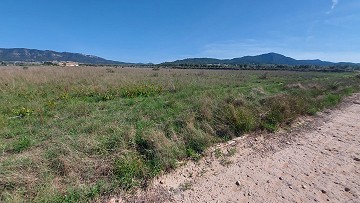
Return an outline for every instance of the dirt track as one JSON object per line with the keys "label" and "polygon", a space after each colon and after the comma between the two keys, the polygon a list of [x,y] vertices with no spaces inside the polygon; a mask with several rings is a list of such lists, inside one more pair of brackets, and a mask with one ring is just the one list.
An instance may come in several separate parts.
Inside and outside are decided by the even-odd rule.
{"label": "dirt track", "polygon": [[301,118],[289,132],[280,132],[276,134],[249,135],[212,148],[208,152],[207,156],[197,163],[188,163],[171,173],[161,177],[154,182],[154,186],[148,191],[140,194],[135,199],[131,198],[131,201],[140,202],[253,202],[360,202],[360,93],[347,99],[338,109],[321,113],[314,117]]}

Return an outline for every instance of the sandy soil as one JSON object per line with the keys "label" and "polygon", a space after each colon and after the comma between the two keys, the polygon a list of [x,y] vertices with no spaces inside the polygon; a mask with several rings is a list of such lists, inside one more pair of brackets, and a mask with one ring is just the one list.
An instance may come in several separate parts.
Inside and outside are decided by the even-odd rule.
{"label": "sandy soil", "polygon": [[211,148],[203,159],[198,162],[188,162],[172,173],[159,177],[148,191],[139,192],[135,197],[113,199],[109,202],[122,202],[126,199],[131,202],[343,202],[360,202],[360,93],[346,99],[338,109],[323,112],[313,117],[301,118],[288,130],[274,134],[261,133],[248,135]]}

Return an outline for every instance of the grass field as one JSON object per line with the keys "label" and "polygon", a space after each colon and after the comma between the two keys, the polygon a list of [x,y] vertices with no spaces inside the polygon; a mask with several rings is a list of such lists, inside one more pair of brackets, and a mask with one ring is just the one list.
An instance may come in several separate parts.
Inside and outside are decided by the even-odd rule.
{"label": "grass field", "polygon": [[354,73],[335,73],[268,71],[190,70],[161,69],[74,67],[76,68],[54,67],[32,67],[25,69],[18,67],[0,68],[0,202],[81,202],[94,201],[106,195],[146,186],[152,178],[161,172],[175,169],[179,160],[190,159],[199,159],[203,151],[212,144],[225,141],[248,132],[259,130],[275,131],[280,127],[286,128],[296,117],[315,113],[320,110],[335,106],[344,97],[360,90],[360,77]]}

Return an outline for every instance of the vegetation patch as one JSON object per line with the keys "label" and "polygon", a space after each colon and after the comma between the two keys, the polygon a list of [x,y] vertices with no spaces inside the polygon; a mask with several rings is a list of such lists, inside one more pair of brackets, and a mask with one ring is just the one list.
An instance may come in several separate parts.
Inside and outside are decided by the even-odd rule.
{"label": "vegetation patch", "polygon": [[[312,72],[216,70],[189,70],[132,68],[110,69],[93,67],[61,68],[32,67],[25,71],[20,67],[7,67],[0,70],[0,98],[2,102],[0,109],[0,202],[82,202],[99,201],[104,196],[147,186],[150,180],[162,172],[174,169],[179,161],[190,159],[199,160],[206,149],[210,146],[256,130],[275,131],[290,124],[298,116],[313,114],[325,108],[331,108],[337,105],[344,97],[360,90],[360,81],[356,73],[334,73]],[[231,153],[216,153],[222,164],[227,165]],[[184,189],[191,188],[185,184]]]}

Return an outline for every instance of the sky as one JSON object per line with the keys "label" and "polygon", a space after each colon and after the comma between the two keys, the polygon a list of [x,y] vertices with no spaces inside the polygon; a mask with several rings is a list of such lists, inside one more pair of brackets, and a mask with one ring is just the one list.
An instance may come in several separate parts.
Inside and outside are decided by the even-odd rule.
{"label": "sky", "polygon": [[336,62],[344,61],[353,62],[360,62],[360,0],[202,0],[52,0],[2,0],[0,16],[0,48],[29,48],[45,50],[64,51],[95,55],[108,59],[126,62],[157,63],[179,59],[196,57],[231,58],[275,52],[298,59],[318,59]]}

